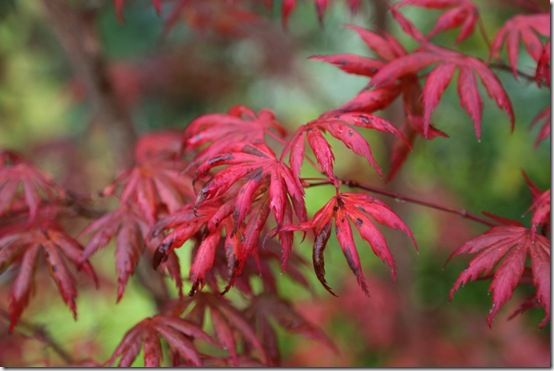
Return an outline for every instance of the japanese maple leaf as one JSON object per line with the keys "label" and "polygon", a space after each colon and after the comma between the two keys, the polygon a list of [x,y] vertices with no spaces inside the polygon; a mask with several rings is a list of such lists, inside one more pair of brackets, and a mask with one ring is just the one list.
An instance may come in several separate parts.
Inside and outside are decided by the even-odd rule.
{"label": "japanese maple leaf", "polygon": [[[273,215],[277,225],[276,231],[282,244],[283,265],[285,265],[292,246],[292,236],[290,232],[280,230],[280,226],[292,224],[293,213],[299,221],[304,221],[306,217],[306,211],[303,197],[304,191],[298,178],[288,166],[282,162],[268,146],[263,144],[253,145],[246,144],[238,151],[222,154],[209,160],[197,169],[197,175],[201,176],[216,167],[220,168],[204,186],[198,194],[197,203],[212,199],[222,195],[233,186],[237,187],[236,193],[232,193],[234,200],[234,209],[232,213],[235,232],[243,225],[246,217],[250,215],[255,222],[247,224],[245,236],[254,244],[269,215]],[[248,233],[252,225],[256,225],[255,229]],[[258,203],[253,215],[253,204]],[[241,184],[235,185],[238,180],[242,180]],[[247,246],[249,251],[252,246]]]}
{"label": "japanese maple leaf", "polygon": [[57,286],[63,300],[76,318],[77,312],[75,300],[77,296],[77,290],[75,286],[74,278],[68,267],[68,261],[81,268],[96,281],[96,277],[92,267],[87,261],[81,262],[82,247],[77,241],[65,233],[54,221],[50,220],[40,224],[36,223],[33,227],[26,224],[21,226],[20,230],[14,230],[0,237],[0,273],[4,272],[10,266],[16,266],[17,272],[11,288],[9,309],[10,313],[10,332],[12,331],[29,301],[34,283],[34,275],[37,268],[44,265],[38,261],[44,257],[51,276]]}
{"label": "japanese maple leaf", "polygon": [[[162,262],[166,260],[168,255],[176,248],[180,247],[189,240],[193,240],[196,244],[190,270],[190,278],[192,285],[189,295],[194,295],[209,279],[208,275],[215,266],[217,252],[223,248],[222,243],[229,249],[228,254],[236,264],[233,268],[233,275],[228,285],[232,285],[235,275],[239,274],[247,258],[254,248],[254,242],[258,241],[252,237],[261,226],[256,222],[249,223],[245,233],[242,227],[239,232],[235,230],[231,215],[233,211],[233,202],[221,204],[216,201],[202,203],[199,207],[188,205],[177,212],[161,219],[151,231],[154,236],[165,234],[154,255],[153,264],[155,268]],[[245,240],[241,241],[242,235],[246,235]],[[266,220],[261,218],[263,224]]]}
{"label": "japanese maple leaf", "polygon": [[[117,301],[121,300],[129,277],[133,275],[139,260],[148,246],[153,251],[158,244],[150,239],[150,227],[148,222],[141,213],[130,206],[122,206],[119,208],[106,214],[89,225],[81,232],[82,236],[90,236],[82,254],[81,260],[86,261],[98,250],[107,246],[111,240],[115,240],[115,262],[118,281]],[[167,253],[166,260],[162,266],[174,280],[180,293],[182,288],[182,283],[179,260],[175,253],[172,251]]]}
{"label": "japanese maple leaf", "polygon": [[444,10],[444,12],[437,20],[433,28],[426,37],[430,38],[442,32],[452,29],[460,27],[460,31],[456,39],[457,44],[471,35],[475,28],[479,15],[478,9],[471,0],[403,0],[394,4],[393,8],[396,10],[406,6],[412,6],[430,9]]}
{"label": "japanese maple leaf", "polygon": [[402,138],[402,134],[389,122],[377,116],[361,113],[332,113],[323,115],[299,128],[290,142],[290,147],[289,160],[293,175],[297,178],[299,177],[305,149],[304,139],[306,138],[323,172],[332,180],[336,183],[336,179],[333,168],[334,156],[330,145],[325,138],[323,133],[328,132],[355,153],[365,158],[372,167],[376,170],[379,175],[382,175],[382,171],[375,160],[368,142],[353,127],[357,127],[371,129],[392,134],[398,138]]}
{"label": "japanese maple leaf", "polygon": [[311,323],[298,312],[294,308],[291,303],[273,294],[262,294],[253,298],[249,306],[246,310],[246,315],[255,326],[259,340],[260,338],[271,365],[276,365],[280,364],[281,357],[278,345],[278,341],[275,323],[289,333],[297,334],[319,342],[336,353],[338,352],[336,347],[320,328]]}
{"label": "japanese maple leaf", "polygon": [[53,201],[59,201],[65,197],[65,193],[63,189],[54,184],[50,178],[32,165],[28,163],[19,155],[10,151],[0,151],[0,215],[7,213],[18,200],[23,199],[29,211],[29,219],[34,219],[41,203],[46,200]]}
{"label": "japanese maple leaf", "polygon": [[151,235],[155,238],[163,234],[163,239],[154,258],[154,266],[156,266],[165,259],[167,253],[173,249],[181,246],[187,241],[192,238],[201,231],[212,218],[218,222],[214,221],[211,230],[216,230],[225,218],[218,219],[217,212],[221,205],[217,202],[205,203],[199,207],[195,207],[189,204],[172,214],[163,217],[151,228]]}
{"label": "japanese maple leaf", "polygon": [[192,282],[191,295],[195,294],[206,281],[206,276],[214,266],[216,254],[221,241],[225,241],[228,246],[234,246],[234,253],[239,255],[243,260],[241,245],[236,235],[232,235],[228,231],[225,237],[225,230],[233,229],[230,219],[231,210],[231,204],[223,205],[216,202],[210,202],[199,206],[187,205],[177,212],[161,219],[152,229],[152,235],[156,237],[163,234],[163,238],[156,251],[153,258],[153,264],[154,268],[167,259],[174,249],[183,246],[186,241],[193,240],[197,243],[196,252],[190,270],[190,278]]}
{"label": "japanese maple leaf", "polygon": [[140,137],[135,145],[134,158],[137,163],[142,163],[153,159],[166,160],[177,160],[180,158],[182,151],[182,134],[180,130],[163,130],[148,133]]}
{"label": "japanese maple leaf", "polygon": [[351,193],[338,193],[313,216],[312,220],[291,229],[312,230],[315,236],[315,241],[313,251],[313,261],[314,269],[319,280],[330,293],[334,294],[325,281],[324,258],[323,254],[330,236],[334,218],[335,230],[337,239],[350,268],[356,276],[359,284],[364,291],[368,293],[366,282],[363,274],[350,223],[353,223],[362,238],[369,243],[374,254],[382,260],[391,270],[392,277],[396,278],[396,269],[394,260],[383,235],[375,226],[373,220],[390,228],[396,229],[406,233],[417,248],[412,232],[400,218],[384,203],[365,194]]}
{"label": "japanese maple leaf", "polygon": [[112,195],[117,189],[122,188],[120,199],[120,204],[133,204],[137,205],[149,223],[153,224],[160,213],[167,212],[171,213],[177,210],[188,200],[193,199],[194,192],[191,179],[181,172],[185,169],[183,163],[179,161],[156,159],[142,161],[134,167],[124,172],[120,175],[108,186],[103,190],[102,195]]}
{"label": "japanese maple leaf", "polygon": [[[232,250],[233,246],[225,244],[216,250],[215,259],[213,268],[207,276],[206,281],[213,292],[217,292],[221,291],[216,283],[220,280],[227,282],[227,286],[223,289],[222,294],[226,293],[231,287],[237,287],[243,294],[252,296],[255,291],[251,283],[256,280],[261,279],[264,292],[277,292],[277,282],[285,275],[294,282],[309,290],[311,289],[310,285],[304,273],[307,263],[301,255],[300,255],[293,250],[288,258],[286,271],[277,273],[273,268],[273,263],[278,264],[281,262],[280,251],[281,247],[278,241],[270,237],[270,231],[265,231],[260,235],[259,244],[260,248],[256,252],[256,254],[248,257],[239,276],[235,273],[236,260],[234,251]],[[196,257],[197,250],[193,253]]]}
{"label": "japanese maple leaf", "polygon": [[273,233],[278,235],[282,248],[282,265],[286,265],[292,246],[293,239],[292,232],[281,230],[279,226],[292,224],[294,214],[299,221],[307,219],[303,197],[303,189],[298,179],[293,176],[290,169],[276,157],[272,150],[265,145],[244,145],[242,151],[222,154],[211,159],[197,169],[197,175],[202,176],[212,170],[214,174],[198,193],[197,204],[185,206],[180,211],[162,219],[154,228],[153,233],[158,234],[165,230],[167,232],[158,251],[157,260],[162,260],[165,251],[180,247],[187,241],[194,238],[198,244],[191,268],[192,294],[205,282],[206,274],[213,268],[217,250],[221,248],[220,243],[230,248],[229,253],[234,266],[231,281],[241,272],[248,257],[257,253],[259,238],[271,213],[277,225]]}
{"label": "japanese maple leaf", "polygon": [[505,90],[496,76],[482,60],[439,47],[428,45],[422,49],[394,60],[383,67],[379,71],[372,79],[371,83],[376,89],[390,84],[394,85],[397,80],[422,70],[435,64],[435,66],[427,77],[423,90],[424,119],[423,124],[424,134],[428,137],[429,131],[431,114],[438,104],[445,90],[449,84],[456,70],[459,70],[458,83],[458,93],[462,107],[470,116],[474,124],[474,129],[478,140],[481,134],[482,102],[477,85],[478,76],[489,96],[494,99],[498,107],[508,114],[513,129],[514,123],[514,116],[511,103]]}
{"label": "japanese maple leaf", "polygon": [[462,254],[469,254],[474,255],[468,266],[459,276],[450,292],[451,299],[456,291],[468,282],[474,281],[484,276],[492,275],[492,281],[489,290],[492,294],[492,307],[487,318],[490,327],[494,318],[502,306],[510,299],[524,272],[527,257],[530,258],[533,283],[536,289],[536,299],[545,310],[546,320],[550,315],[550,242],[542,235],[534,234],[528,229],[522,226],[512,225],[501,225],[492,228],[482,235],[467,242],[452,253],[449,259]]}
{"label": "japanese maple leaf", "polygon": [[126,333],[107,363],[111,365],[119,358],[118,367],[130,367],[138,355],[142,348],[144,351],[144,365],[147,367],[160,367],[163,360],[163,356],[161,340],[165,341],[172,353],[178,355],[187,361],[189,365],[198,366],[202,365],[200,352],[197,349],[196,340],[203,340],[210,344],[214,344],[214,340],[199,327],[194,323],[176,316],[160,314],[142,320],[128,331]]}
{"label": "japanese maple leaf", "polygon": [[518,79],[518,61],[519,49],[518,45],[521,40],[530,56],[536,61],[540,59],[543,51],[543,47],[539,36],[550,37],[550,13],[543,14],[523,15],[515,16],[508,20],[498,32],[493,41],[491,47],[491,57],[497,59],[503,45],[505,43],[509,62],[513,72],[514,77]]}
{"label": "japanese maple leaf", "polygon": [[205,325],[206,315],[210,315],[214,335],[212,336],[217,339],[222,348],[226,350],[231,361],[234,366],[238,365],[239,361],[239,349],[243,349],[243,353],[252,356],[256,354],[262,363],[267,364],[268,357],[262,344],[258,338],[252,323],[248,319],[243,312],[237,309],[224,297],[218,294],[200,293],[193,298],[185,299],[182,303],[183,316],[187,319],[201,327]]}
{"label": "japanese maple leaf", "polygon": [[[387,180],[392,179],[405,161],[417,137],[424,135],[423,124],[423,106],[421,102],[421,87],[416,72],[404,76],[395,84],[389,84],[383,87],[375,88],[370,84],[360,91],[355,97],[332,112],[342,113],[354,111],[358,112],[371,113],[388,107],[397,97],[401,96],[404,110],[405,120],[400,130],[404,135],[402,140],[396,140],[393,149],[391,165]],[[378,33],[353,25],[348,25],[347,28],[354,30],[370,50],[375,54],[376,58],[371,58],[348,54],[344,54],[324,56],[313,56],[312,59],[323,61],[334,65],[349,73],[372,77],[384,66],[391,62],[408,54],[404,47],[391,35],[384,33]],[[436,129],[431,125],[426,139],[432,139],[439,136],[447,136],[446,134]]]}
{"label": "japanese maple leaf", "polygon": [[534,144],[536,148],[541,142],[550,137],[551,129],[551,107],[549,106],[537,114],[531,123],[531,128],[541,122],[540,128]]}
{"label": "japanese maple leaf", "polygon": [[273,112],[267,109],[263,109],[257,114],[249,108],[244,106],[235,106],[230,108],[227,114],[209,114],[201,116],[191,122],[184,132],[184,144],[187,149],[199,150],[199,152],[195,157],[195,163],[201,164],[210,158],[234,148],[236,143],[248,143],[257,144],[264,143],[264,136],[268,135],[282,140],[286,135],[286,131],[282,125],[278,122]]}

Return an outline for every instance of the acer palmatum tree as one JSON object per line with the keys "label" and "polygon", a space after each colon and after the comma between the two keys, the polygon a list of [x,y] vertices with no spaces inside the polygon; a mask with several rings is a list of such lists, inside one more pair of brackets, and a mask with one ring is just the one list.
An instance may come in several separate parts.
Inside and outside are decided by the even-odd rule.
{"label": "acer palmatum tree", "polygon": [[[476,140],[481,140],[484,108],[495,105],[504,112],[507,130],[515,130],[516,114],[507,89],[498,76],[499,71],[509,70],[516,82],[550,90],[550,16],[545,5],[523,8],[514,0],[509,6],[512,15],[490,41],[477,2],[470,0],[401,0],[387,4],[391,18],[411,41],[406,43],[392,34],[351,24],[345,26],[363,41],[371,55],[344,54],[318,55],[309,58],[334,65],[347,73],[369,78],[367,86],[346,103],[323,111],[317,118],[290,130],[269,107],[256,111],[244,105],[235,105],[223,113],[204,113],[177,130],[146,132],[134,143],[133,161],[96,195],[82,197],[56,183],[23,156],[7,149],[0,152],[0,270],[9,300],[1,311],[9,332],[28,334],[54,351],[64,365],[106,365],[131,366],[142,353],[145,366],[276,366],[283,363],[278,337],[282,330],[320,342],[330,352],[341,352],[336,345],[312,320],[301,315],[279,283],[284,275],[311,292],[311,273],[331,295],[342,294],[326,279],[325,256],[328,245],[338,245],[362,292],[372,297],[360,255],[367,249],[390,270],[393,281],[399,271],[382,226],[402,233],[396,244],[426,249],[389,201],[393,199],[456,216],[489,228],[452,252],[449,259],[471,254],[471,260],[453,284],[449,297],[470,281],[489,280],[492,304],[487,319],[489,326],[518,286],[530,286],[529,296],[511,316],[537,306],[545,312],[540,327],[550,320],[550,190],[539,189],[523,171],[532,199],[529,224],[487,212],[480,215],[388,189],[346,178],[335,167],[337,147],[341,146],[365,160],[364,171],[392,181],[415,148],[437,138],[452,141],[433,116],[450,84],[455,84],[460,106],[473,124]],[[90,276],[97,287],[110,282],[96,274],[89,260],[102,249],[112,249],[117,281],[117,303],[125,299],[127,282],[135,275],[155,304],[156,313],[141,320],[126,332],[108,360],[70,353],[31,319],[21,319],[30,301],[42,295],[43,277],[48,274],[76,319],[78,287],[87,283],[75,280],[81,274]],[[60,2],[43,7],[51,20],[59,21],[56,31],[77,72],[88,73],[85,94],[95,102],[95,109],[115,112],[117,117],[130,117],[129,84],[113,82],[119,77],[106,69],[97,50],[77,45],[68,33],[69,19],[82,11]],[[154,10],[163,20],[166,37],[182,18],[194,29],[205,29],[237,38],[246,38],[268,9],[256,2],[151,1]],[[365,134],[369,131],[392,142],[388,171],[378,161]],[[315,214],[308,213],[306,189],[329,186],[335,192]],[[402,12],[412,7],[439,14],[427,33]],[[541,124],[535,147],[550,136],[550,107],[547,101],[530,125]],[[457,46],[466,39],[483,37],[490,49],[480,55],[469,55]],[[288,21],[298,6],[297,1],[278,1],[283,26],[294,37]],[[311,240],[313,273],[298,247],[304,239]],[[314,0],[317,18],[322,24],[332,1]],[[123,28],[126,5],[124,1],[113,1],[113,10]],[[397,121],[387,119],[380,113],[394,106],[402,109]],[[123,81],[146,86],[149,81],[135,72]],[[533,71],[521,71],[520,53],[533,62]],[[362,1],[347,1],[350,12],[357,13]],[[307,166],[321,175],[316,178],[303,176]],[[87,224],[77,231],[74,220],[80,218]],[[327,266],[345,265],[328,259]],[[95,69],[76,65],[89,62]]]}

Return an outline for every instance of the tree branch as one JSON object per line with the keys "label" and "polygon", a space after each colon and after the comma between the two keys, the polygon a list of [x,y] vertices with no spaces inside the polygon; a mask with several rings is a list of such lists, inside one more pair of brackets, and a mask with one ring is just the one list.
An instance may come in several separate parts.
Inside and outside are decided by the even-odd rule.
{"label": "tree branch", "polygon": [[120,166],[126,168],[132,163],[133,147],[136,135],[128,112],[121,106],[116,98],[93,22],[87,15],[73,7],[65,0],[43,0],[42,5],[58,40],[65,51],[76,77],[84,83],[87,95],[93,114],[104,126],[112,148],[116,150],[115,154]]}
{"label": "tree branch", "polygon": [[[452,214],[454,214],[481,224],[491,227],[496,225],[487,220],[469,212],[463,209],[457,209],[451,208],[430,202],[417,199],[412,197],[406,196],[365,185],[364,185],[352,180],[345,180],[339,179],[344,186],[361,189],[373,193],[410,203]],[[334,184],[330,181],[326,180],[320,182],[304,184],[306,188]]]}
{"label": "tree branch", "polygon": [[[64,350],[62,346],[55,341],[47,331],[44,326],[35,324],[21,320],[19,320],[18,325],[19,328],[24,328],[31,332],[32,337],[48,345],[54,351],[68,364],[74,364],[74,359],[68,352]],[[9,324],[10,318],[9,313],[2,309],[0,309],[0,315],[6,319]]]}

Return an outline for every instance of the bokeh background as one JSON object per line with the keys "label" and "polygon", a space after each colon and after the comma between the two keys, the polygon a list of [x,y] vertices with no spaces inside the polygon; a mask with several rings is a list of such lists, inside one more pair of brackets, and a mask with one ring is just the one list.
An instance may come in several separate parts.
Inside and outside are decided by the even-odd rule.
{"label": "bokeh background", "polygon": [[[192,118],[204,113],[223,112],[235,104],[272,109],[290,130],[353,97],[368,82],[365,78],[348,75],[331,66],[306,59],[313,54],[351,53],[370,55],[355,33],[344,28],[347,23],[388,30],[408,46],[414,46],[387,14],[384,1],[363,1],[359,12],[353,16],[343,0],[332,2],[320,25],[312,1],[301,1],[289,20],[288,31],[282,27],[279,1],[269,8],[263,0],[251,7],[257,12],[235,14],[227,9],[224,1],[213,1],[179,14],[170,30],[167,24],[173,1],[165,1],[160,17],[148,1],[128,1],[124,9],[124,23],[117,19],[112,1],[70,1],[99,34],[101,52],[118,100],[129,114],[136,135],[162,129],[183,129]],[[450,303],[447,292],[467,262],[463,257],[445,265],[446,257],[464,241],[485,231],[482,226],[458,217],[385,198],[413,230],[421,251],[417,254],[404,235],[386,232],[398,264],[399,278],[393,283],[385,268],[360,241],[359,249],[372,296],[366,298],[357,286],[334,238],[326,251],[328,280],[340,297],[332,297],[322,290],[311,269],[306,272],[314,287],[314,295],[283,277],[280,290],[312,321],[323,328],[341,351],[336,355],[322,345],[282,332],[280,339],[286,366],[548,366],[550,362],[550,327],[538,329],[542,313],[534,309],[509,321],[507,316],[533,291],[520,288],[489,330],[485,320],[490,303],[487,280],[465,286]],[[39,1],[0,1],[0,147],[21,151],[65,186],[83,195],[94,195],[117,174],[122,151],[129,151],[128,139],[116,135],[118,128],[92,112],[81,75],[75,73]],[[451,136],[418,143],[395,181],[385,185],[365,163],[338,144],[334,147],[339,175],[402,193],[478,213],[486,210],[502,216],[528,221],[527,209],[531,198],[520,172],[524,170],[542,189],[550,187],[550,140],[534,148],[535,132],[528,127],[532,119],[550,100],[550,92],[522,79],[516,81],[509,72],[497,72],[512,100],[516,116],[516,130],[511,134],[507,117],[486,97],[482,140],[476,141],[469,117],[461,110],[453,83],[433,116],[436,126]],[[100,360],[107,359],[127,329],[156,310],[145,291],[132,277],[123,300],[116,305],[113,249],[104,249],[92,258],[103,280],[99,291],[87,282],[80,285],[77,323],[60,300],[52,281],[36,292],[24,317],[46,325],[52,336],[72,352]],[[55,354],[33,339],[7,333],[4,323],[0,325],[1,364],[12,365],[55,363]],[[476,1],[490,38],[517,9],[504,1]],[[487,59],[487,42],[477,33],[459,46],[463,52]],[[314,213],[335,191],[320,186],[307,191],[308,212]],[[381,135],[366,134],[382,165],[388,164],[391,143]],[[433,13],[410,10],[404,13],[425,31],[434,24]],[[532,74],[535,64],[522,52],[519,69]],[[436,37],[437,44],[453,47],[454,31]],[[381,114],[393,121],[401,117],[401,106],[394,106]],[[297,251],[310,259],[311,242],[298,242]],[[7,306],[6,276],[0,276],[2,307]],[[317,172],[306,167],[304,176],[317,176]]]}

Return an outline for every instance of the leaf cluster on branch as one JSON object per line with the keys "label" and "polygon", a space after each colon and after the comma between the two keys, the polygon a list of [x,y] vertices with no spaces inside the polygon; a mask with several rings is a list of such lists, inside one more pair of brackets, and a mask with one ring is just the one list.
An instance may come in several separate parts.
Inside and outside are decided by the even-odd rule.
{"label": "leaf cluster on branch", "polygon": [[[76,236],[63,224],[74,217],[87,217],[68,193],[21,156],[9,151],[0,151],[0,273],[12,271],[9,307],[10,330],[14,330],[36,287],[35,272],[47,268],[63,300],[76,318],[77,285],[72,270],[97,278],[89,260],[98,250],[114,247],[118,302],[123,298],[129,278],[138,273],[139,260],[146,259],[151,268],[172,278],[178,290],[177,299],[160,293],[159,313],[137,323],[125,335],[106,364],[131,365],[143,350],[145,366],[160,366],[167,359],[175,366],[226,365],[278,365],[281,357],[277,342],[277,327],[321,342],[333,350],[337,349],[322,331],[299,313],[279,289],[280,270],[301,286],[309,288],[305,262],[294,244],[306,236],[313,239],[312,263],[316,278],[333,295],[325,276],[324,251],[334,237],[363,292],[369,293],[353,230],[396,277],[395,261],[379,225],[403,232],[417,249],[415,235],[391,206],[370,194],[388,196],[451,213],[487,225],[491,229],[460,246],[451,256],[472,255],[472,259],[451,288],[451,296],[467,282],[491,278],[492,307],[488,316],[489,325],[517,286],[531,282],[536,292],[519,308],[542,307],[545,313],[544,326],[550,317],[550,190],[540,190],[526,177],[533,199],[530,226],[488,213],[486,218],[383,191],[342,178],[335,170],[335,149],[330,136],[363,159],[379,176],[385,176],[360,128],[388,135],[394,140],[387,180],[393,179],[409,156],[416,141],[448,137],[432,123],[432,114],[455,75],[460,107],[471,117],[477,139],[481,137],[484,102],[477,83],[505,114],[513,131],[515,118],[509,95],[496,74],[497,66],[507,67],[517,79],[525,78],[518,69],[520,42],[536,64],[536,72],[531,78],[538,87],[550,87],[550,18],[548,14],[516,15],[497,31],[486,60],[432,43],[437,34],[459,28],[456,44],[474,35],[480,21],[479,8],[470,0],[402,0],[390,6],[390,12],[403,31],[418,44],[409,51],[393,35],[348,24],[375,56],[344,54],[311,57],[340,68],[343,72],[368,77],[368,85],[350,100],[289,132],[270,109],[255,110],[239,104],[222,113],[206,113],[184,126],[182,132],[155,132],[144,135],[135,143],[134,163],[99,193],[116,206],[94,219]],[[320,185],[333,186],[337,193],[311,217],[306,210],[305,189]],[[431,31],[424,35],[401,11],[410,6],[441,12]],[[392,123],[376,114],[401,99],[403,121]],[[550,131],[550,108],[545,109],[533,122],[543,122],[536,143],[546,140]],[[176,14],[199,5],[200,1],[177,1],[166,20],[170,28]],[[183,278],[179,248],[192,257],[187,280]],[[283,0],[282,17],[284,25],[297,5],[296,1]],[[315,181],[301,176],[303,166],[312,166],[324,177]],[[321,21],[330,1],[314,0]],[[125,1],[114,0],[115,11],[122,21]],[[226,296],[231,289],[241,294],[241,306]],[[158,14],[165,14],[166,2],[151,1]],[[498,62],[503,47],[509,64]],[[261,278],[262,289],[254,289],[252,282]],[[347,2],[354,12],[360,1]],[[185,287],[190,296],[181,294]]]}

